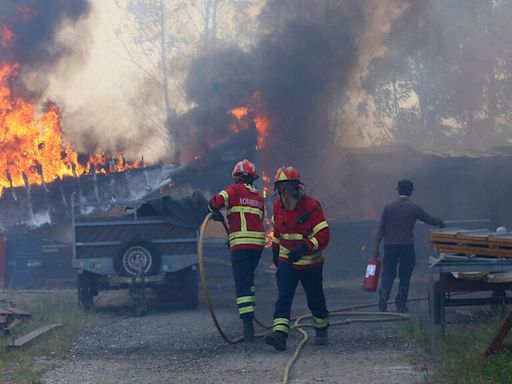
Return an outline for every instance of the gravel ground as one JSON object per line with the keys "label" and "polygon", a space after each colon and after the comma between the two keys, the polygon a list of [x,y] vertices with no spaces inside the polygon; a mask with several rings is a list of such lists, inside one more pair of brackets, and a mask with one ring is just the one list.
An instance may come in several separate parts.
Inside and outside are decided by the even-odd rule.
{"label": "gravel ground", "polygon": [[[300,335],[294,332],[290,335],[287,352],[277,352],[259,339],[254,343],[226,344],[218,334],[203,303],[198,310],[188,311],[172,308],[152,308],[146,317],[134,317],[132,305],[120,304],[127,301],[122,293],[101,293],[98,303],[98,321],[75,342],[71,351],[71,359],[46,372],[41,379],[43,383],[201,383],[281,383],[284,368],[300,340]],[[326,346],[315,346],[309,342],[290,374],[290,383],[386,383],[425,383],[425,368],[417,353],[417,348],[412,342],[397,334],[395,325],[388,323],[362,323],[330,327],[330,344]],[[229,278],[217,280],[224,283],[211,284],[218,316],[226,332],[234,336],[240,334],[241,328],[233,302],[234,290]],[[356,282],[325,281],[326,292],[329,308],[341,307],[375,300],[375,296],[363,296]],[[258,313],[266,322],[270,322],[275,294],[273,275],[261,272],[257,276],[257,290]],[[299,287],[294,304],[295,315],[307,312],[303,292]]]}

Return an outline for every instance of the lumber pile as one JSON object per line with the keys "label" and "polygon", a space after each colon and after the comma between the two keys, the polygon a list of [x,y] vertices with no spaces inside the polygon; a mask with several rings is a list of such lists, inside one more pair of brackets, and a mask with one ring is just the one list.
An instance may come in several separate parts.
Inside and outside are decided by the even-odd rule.
{"label": "lumber pile", "polygon": [[[446,228],[430,232],[430,242],[432,247],[436,249],[439,255],[439,260],[463,261],[469,259],[473,260],[495,258],[501,259],[512,258],[512,232],[504,232],[498,233],[490,231],[486,229],[468,230],[459,228]],[[508,283],[512,282],[512,274],[498,271],[492,273],[476,272],[452,272],[453,276],[458,279],[473,280],[485,280],[490,283]]]}
{"label": "lumber pile", "polygon": [[430,232],[430,241],[433,247],[440,253],[447,253],[464,255],[470,257],[512,258],[512,232],[497,233],[489,231],[488,229],[470,230],[466,230],[458,228],[447,228]]}

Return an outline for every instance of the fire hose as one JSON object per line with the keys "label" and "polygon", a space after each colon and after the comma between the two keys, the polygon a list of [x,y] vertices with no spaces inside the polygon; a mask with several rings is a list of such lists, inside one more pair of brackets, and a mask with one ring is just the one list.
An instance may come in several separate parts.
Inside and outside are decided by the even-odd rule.
{"label": "fire hose", "polygon": [[[355,310],[374,306],[374,304],[356,305],[355,306],[340,308],[329,311],[329,317],[344,316],[356,316],[354,317],[329,323],[330,326],[344,325],[353,323],[364,322],[378,322],[402,320],[409,319],[409,315],[401,313],[396,313],[388,312],[384,313],[380,312],[360,312]],[[204,220],[200,229],[200,234],[198,242],[198,262],[201,288],[211,317],[218,332],[225,341],[230,344],[235,344],[243,340],[243,337],[229,338],[223,330],[217,318],[206,280],[204,250],[204,240],[207,227],[210,220],[214,213],[209,213]],[[293,319],[293,324],[289,329],[296,330],[301,333],[302,339],[298,345],[293,355],[286,365],[284,371],[282,383],[287,384],[289,380],[289,374],[293,365],[300,355],[302,349],[309,339],[309,335],[304,328],[311,328],[314,324],[303,324],[301,321],[311,318],[312,314],[306,314]],[[263,323],[255,317],[255,322],[263,328],[268,329],[273,328]],[[255,337],[262,337],[264,333],[257,333]],[[227,225],[223,222],[224,229],[228,232]]]}

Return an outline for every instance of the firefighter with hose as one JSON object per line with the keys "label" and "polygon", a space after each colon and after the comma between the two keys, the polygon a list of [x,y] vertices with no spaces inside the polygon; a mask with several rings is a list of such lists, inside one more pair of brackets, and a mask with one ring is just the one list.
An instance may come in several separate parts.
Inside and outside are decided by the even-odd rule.
{"label": "firefighter with hose", "polygon": [[322,277],[324,259],[322,252],[326,247],[329,241],[329,229],[319,202],[306,194],[304,185],[301,181],[299,172],[294,167],[280,167],[275,174],[275,190],[279,195],[279,199],[274,202],[273,210],[274,224],[274,235],[272,243],[273,259],[277,269],[276,277],[278,289],[278,299],[275,305],[275,310],[273,320],[273,329],[265,335],[265,342],[279,351],[284,351],[287,347],[287,340],[290,324],[290,317],[291,307],[297,285],[300,281],[306,294],[308,306],[312,314],[313,323],[316,333],[315,344],[320,345],[328,344],[328,337],[329,315],[323,290]]}
{"label": "firefighter with hose", "polygon": [[236,300],[240,317],[243,322],[244,341],[254,341],[255,337],[254,324],[255,296],[254,273],[260,259],[265,243],[265,231],[263,225],[263,219],[265,214],[263,197],[259,193],[254,184],[258,177],[254,164],[245,158],[235,165],[232,173],[235,183],[213,196],[209,203],[209,210],[215,212],[212,220],[224,222],[224,216],[218,211],[226,208],[229,230],[229,243],[231,254],[232,267],[236,290]]}

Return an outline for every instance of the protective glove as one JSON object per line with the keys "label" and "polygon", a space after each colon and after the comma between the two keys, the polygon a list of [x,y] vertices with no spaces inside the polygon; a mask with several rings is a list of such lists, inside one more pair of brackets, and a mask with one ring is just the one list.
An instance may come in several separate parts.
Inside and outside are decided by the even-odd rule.
{"label": "protective glove", "polygon": [[216,221],[217,222],[223,222],[224,220],[224,216],[218,211],[213,211],[212,220]]}
{"label": "protective glove", "polygon": [[274,266],[277,268],[278,266],[279,260],[278,262],[279,256],[279,248],[274,248],[276,249],[272,249],[272,257]]}
{"label": "protective glove", "polygon": [[301,244],[293,249],[293,250],[289,252],[288,257],[289,262],[297,262],[301,257],[304,253],[308,251],[308,246],[307,248],[306,244]]}

